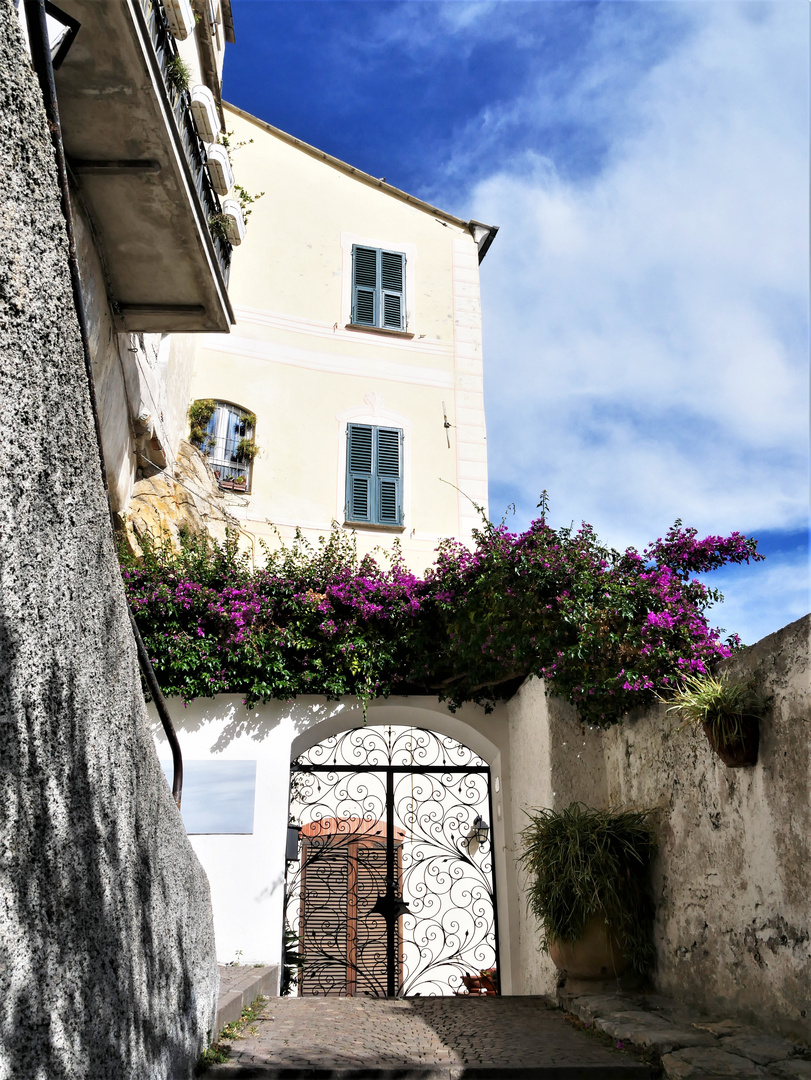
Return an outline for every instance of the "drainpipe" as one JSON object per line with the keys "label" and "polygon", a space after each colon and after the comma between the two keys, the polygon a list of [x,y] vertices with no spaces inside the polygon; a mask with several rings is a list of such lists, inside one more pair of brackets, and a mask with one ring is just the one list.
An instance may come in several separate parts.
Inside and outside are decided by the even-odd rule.
{"label": "drainpipe", "polygon": [[[79,326],[92,415],[95,429],[99,460],[113,536],[115,531],[106,472],[88,332],[70,200],[67,166],[64,149],[47,27],[44,0],[24,0],[32,62],[40,84],[49,128],[54,149],[61,197],[61,206],[66,224],[69,252],[68,259],[74,304]],[[128,602],[128,611],[143,675],[154,702],[172,752],[173,764],[172,794],[179,810],[181,804],[183,771],[181,750],[169,713],[146,648]]]}

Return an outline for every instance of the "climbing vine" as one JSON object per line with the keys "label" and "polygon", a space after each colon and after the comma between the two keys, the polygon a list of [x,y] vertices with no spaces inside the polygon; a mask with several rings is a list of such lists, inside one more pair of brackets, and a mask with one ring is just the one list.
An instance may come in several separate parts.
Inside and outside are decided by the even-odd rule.
{"label": "climbing vine", "polygon": [[382,563],[357,555],[353,536],[336,527],[315,546],[298,534],[290,545],[266,550],[263,567],[254,570],[233,533],[219,546],[203,536],[187,536],[180,551],[153,542],[139,560],[121,552],[125,587],[164,691],[188,699],[228,692],[242,694],[248,703],[311,694],[368,699],[398,693],[435,693],[454,709],[470,701],[489,709],[531,673],[546,679],[551,691],[577,705],[582,719],[605,727],[689,674],[704,671],[739,645],[735,635],[725,640],[707,622],[706,609],[721,596],[692,576],[727,564],[761,559],[754,540],[739,534],[702,538],[679,522],[643,551],[617,551],[601,545],[591,527],[553,529],[543,513],[523,534],[484,521],[470,548],[451,540],[439,545],[433,567],[421,578],[408,571],[397,549]]}

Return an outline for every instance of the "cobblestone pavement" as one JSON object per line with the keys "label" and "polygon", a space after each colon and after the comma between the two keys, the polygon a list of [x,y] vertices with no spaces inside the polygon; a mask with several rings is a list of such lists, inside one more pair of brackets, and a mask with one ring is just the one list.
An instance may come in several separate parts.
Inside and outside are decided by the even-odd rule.
{"label": "cobblestone pavement", "polygon": [[503,1076],[519,1080],[586,1080],[644,1080],[650,1076],[649,1067],[626,1053],[606,1046],[568,1024],[561,1013],[537,997],[452,997],[397,1000],[358,998],[270,998],[252,1033],[234,1042],[230,1061],[210,1068],[207,1077],[280,1078],[310,1077],[342,1079],[376,1077],[403,1080],[458,1080],[463,1077],[490,1080]]}
{"label": "cobblestone pavement", "polygon": [[671,1080],[722,1080],[760,1077],[784,1080],[811,1080],[811,1052],[807,1047],[725,1017],[722,1012],[713,1015],[681,1005],[671,999],[654,994],[615,993],[575,995],[563,992],[559,995],[562,1006],[580,1018],[586,1027],[593,1027],[619,1041],[648,1049],[660,1060],[664,1075]]}

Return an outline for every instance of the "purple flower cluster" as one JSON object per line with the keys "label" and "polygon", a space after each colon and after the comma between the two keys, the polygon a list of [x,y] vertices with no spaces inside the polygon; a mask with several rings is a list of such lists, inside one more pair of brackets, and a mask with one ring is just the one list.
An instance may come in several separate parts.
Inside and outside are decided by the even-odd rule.
{"label": "purple flower cluster", "polygon": [[452,540],[440,544],[433,567],[420,579],[396,558],[387,568],[356,556],[350,540],[338,529],[314,551],[297,538],[292,547],[268,551],[265,567],[254,570],[232,536],[222,547],[192,537],[180,553],[159,547],[148,548],[142,561],[125,560],[124,584],[165,690],[189,698],[226,691],[243,693],[249,701],[273,698],[288,700],[301,693],[368,697],[396,692],[440,694],[454,708],[469,700],[490,707],[531,673],[548,680],[550,689],[578,705],[582,718],[602,725],[616,721],[624,712],[692,672],[705,672],[736,645],[735,638],[723,643],[705,616],[714,594],[691,575],[726,564],[760,559],[755,541],[738,534],[700,539],[680,522],[641,554],[631,548],[621,553],[601,546],[591,527],[555,530],[539,519],[523,534],[485,523],[470,549]]}

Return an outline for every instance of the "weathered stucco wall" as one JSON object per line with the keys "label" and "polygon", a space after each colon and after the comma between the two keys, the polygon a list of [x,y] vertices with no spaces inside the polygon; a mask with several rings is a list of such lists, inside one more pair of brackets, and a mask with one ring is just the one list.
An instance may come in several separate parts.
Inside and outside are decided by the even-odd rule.
{"label": "weathered stucco wall", "polygon": [[759,760],[753,768],[728,769],[711,750],[703,734],[678,733],[664,706],[628,720],[603,736],[609,797],[612,802],[661,807],[659,832],[661,851],[655,868],[657,987],[709,1005],[722,1004],[746,1019],[769,1020],[776,1029],[811,1042],[811,715],[809,689],[808,643],[811,616],[774,633],[726,664],[739,676],[754,675],[766,692],[773,695],[772,707],[762,724]]}
{"label": "weathered stucco wall", "polygon": [[[787,1035],[811,1041],[811,711],[809,707],[809,616],[766,638],[726,663],[737,675],[753,675],[774,701],[762,724],[759,762],[753,768],[729,769],[712,753],[704,737],[682,730],[664,705],[626,718],[623,724],[604,732],[581,725],[574,710],[545,695],[541,682],[529,681],[509,706],[515,822],[527,806],[563,807],[575,798],[592,806],[656,807],[660,851],[654,867],[656,968],[652,979],[659,990],[770,1025]],[[545,992],[554,985],[554,972],[547,958],[537,955],[537,927],[521,905],[523,992]]]}
{"label": "weathered stucco wall", "polygon": [[0,134],[4,164],[0,196],[0,406],[4,420],[0,436],[0,1077],[39,1080],[188,1077],[213,1020],[217,978],[208,886],[164,781],[149,733],[97,458],[80,343],[68,275],[65,233],[43,107],[10,0],[0,0]]}

